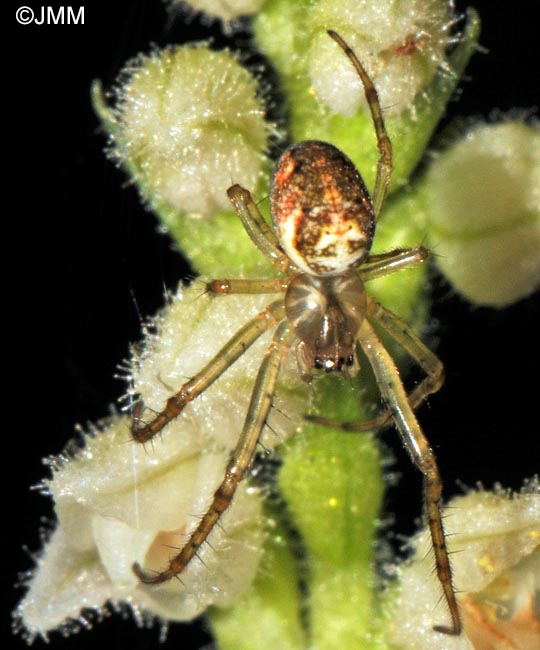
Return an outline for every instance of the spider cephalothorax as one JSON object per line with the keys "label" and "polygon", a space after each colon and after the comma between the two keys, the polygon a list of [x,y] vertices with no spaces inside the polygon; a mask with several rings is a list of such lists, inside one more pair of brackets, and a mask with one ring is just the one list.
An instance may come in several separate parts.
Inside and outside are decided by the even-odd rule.
{"label": "spider cephalothorax", "polygon": [[285,296],[285,308],[287,317],[299,340],[297,347],[297,357],[300,373],[308,380],[312,369],[323,369],[328,372],[342,370],[345,366],[350,368],[355,362],[356,333],[361,325],[366,309],[366,295],[362,280],[356,272],[352,271],[332,276],[319,276],[307,274],[300,274],[293,278],[289,284]]}
{"label": "spider cephalothorax", "polygon": [[[138,443],[150,440],[218,378],[265,332],[275,329],[255,380],[244,426],[209,507],[182,548],[159,574],[149,574],[137,564],[133,567],[142,582],[161,583],[181,573],[195,555],[234,498],[237,487],[250,468],[271,406],[281,365],[291,348],[295,346],[300,374],[309,382],[314,368],[332,372],[357,372],[356,348],[360,346],[372,368],[387,409],[371,422],[343,425],[349,430],[370,430],[393,421],[412,460],[423,474],[425,508],[433,544],[437,573],[452,618],[451,627],[435,626],[441,633],[460,634],[461,622],[453,585],[440,508],[442,485],[435,458],[413,411],[430,394],[439,389],[443,380],[443,365],[402,319],[375,301],[365,290],[364,282],[425,261],[428,253],[423,247],[398,249],[381,254],[370,254],[376,221],[383,206],[392,169],[392,151],[375,87],[354,53],[336,32],[329,32],[350,60],[361,79],[373,120],[380,154],[373,193],[371,198],[358,171],[346,156],[330,144],[308,140],[287,148],[278,162],[272,181],[271,202],[274,230],[266,223],[247,189],[234,184],[227,193],[252,241],[282,274],[277,278],[253,280],[238,279],[214,280],[207,284],[207,291],[214,296],[241,293],[276,295],[276,299],[225,343],[217,355],[168,399],[164,409],[147,422],[142,422],[143,402],[136,404],[131,434]],[[399,344],[424,369],[426,376],[407,396],[395,364],[376,333],[372,321]],[[338,423],[317,417],[318,422],[342,426]]]}

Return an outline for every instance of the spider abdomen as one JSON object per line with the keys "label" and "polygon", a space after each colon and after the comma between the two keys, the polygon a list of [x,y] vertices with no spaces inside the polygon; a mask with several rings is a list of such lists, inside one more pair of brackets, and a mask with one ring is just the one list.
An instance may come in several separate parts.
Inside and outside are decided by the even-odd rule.
{"label": "spider abdomen", "polygon": [[301,274],[292,279],[288,287],[285,298],[285,308],[287,317],[300,341],[297,356],[302,376],[308,377],[314,368],[340,372],[345,366],[353,366],[356,336],[363,319],[366,308],[366,296],[362,280],[354,270],[337,276],[315,276],[308,274]]}
{"label": "spider abdomen", "polygon": [[373,205],[362,178],[349,158],[332,144],[316,141],[303,141],[288,148],[278,162],[272,179],[271,196],[271,208],[276,234],[283,249],[297,267],[307,273],[318,275],[332,275],[341,273],[362,261],[370,251],[375,225]]}

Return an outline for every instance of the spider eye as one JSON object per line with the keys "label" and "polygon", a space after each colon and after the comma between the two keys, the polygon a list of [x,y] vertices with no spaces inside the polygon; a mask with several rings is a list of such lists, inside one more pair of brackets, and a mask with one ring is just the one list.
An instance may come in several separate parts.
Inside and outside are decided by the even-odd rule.
{"label": "spider eye", "polygon": [[307,273],[326,276],[343,272],[362,261],[369,253],[374,233],[375,221],[373,207],[369,194],[360,175],[348,157],[331,144],[315,141],[304,141],[287,149],[277,164],[272,181],[271,196],[272,215],[277,236],[283,249],[294,264]]}
{"label": "spider eye", "polygon": [[[325,359],[324,364],[324,369],[327,373],[332,372],[335,368],[336,370],[336,365],[333,359]],[[339,366],[337,369],[339,370]]]}

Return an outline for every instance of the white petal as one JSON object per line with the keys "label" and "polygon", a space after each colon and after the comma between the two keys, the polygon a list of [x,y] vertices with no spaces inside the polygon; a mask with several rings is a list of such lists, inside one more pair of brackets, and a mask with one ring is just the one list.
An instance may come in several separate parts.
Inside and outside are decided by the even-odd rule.
{"label": "white petal", "polygon": [[122,600],[128,595],[124,590],[114,589],[100,563],[96,552],[77,552],[70,546],[61,529],[57,529],[45,546],[44,551],[39,559],[26,595],[17,608],[15,614],[25,628],[29,639],[38,636],[46,636],[48,632],[56,628],[63,628],[63,632],[72,631],[88,624],[87,613],[80,611],[85,609],[92,610],[98,616],[104,612],[104,607],[107,600]]}

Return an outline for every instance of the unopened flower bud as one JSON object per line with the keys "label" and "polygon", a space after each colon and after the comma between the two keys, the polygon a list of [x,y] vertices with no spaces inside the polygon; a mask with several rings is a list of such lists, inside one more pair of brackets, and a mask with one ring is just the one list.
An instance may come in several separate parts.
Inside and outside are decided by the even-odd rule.
{"label": "unopened flower bud", "polygon": [[309,53],[309,69],[311,82],[318,96],[332,111],[348,116],[354,115],[361,106],[367,108],[364,92],[357,74],[345,57],[336,55],[335,45],[325,33],[329,27],[335,28],[353,49],[375,83],[386,114],[400,113],[409,107],[416,94],[430,83],[438,68],[445,63],[445,49],[450,41],[451,13],[447,0],[411,0],[407,2],[355,0],[320,0],[309,14],[309,30],[320,31],[312,41]]}
{"label": "unopened flower bud", "polygon": [[436,252],[436,262],[456,290],[473,303],[480,305],[503,307],[525,297],[540,287],[540,132],[538,127],[518,121],[511,121],[493,125],[478,125],[434,161],[426,177],[425,205],[429,226],[430,243]]}
{"label": "unopened flower bud", "polygon": [[173,0],[169,3],[172,6],[185,4],[190,8],[198,12],[202,12],[210,17],[215,17],[220,19],[225,22],[232,21],[240,17],[253,14],[260,9],[265,0],[182,0]]}
{"label": "unopened flower bud", "polygon": [[257,82],[228,51],[212,51],[201,45],[189,45],[165,50],[140,57],[128,64],[116,89],[117,102],[114,111],[115,126],[112,130],[114,157],[131,172],[145,198],[154,208],[164,203],[175,212],[199,216],[211,216],[223,209],[231,209],[225,190],[235,181],[253,191],[263,166],[267,131],[262,104],[256,96]]}

